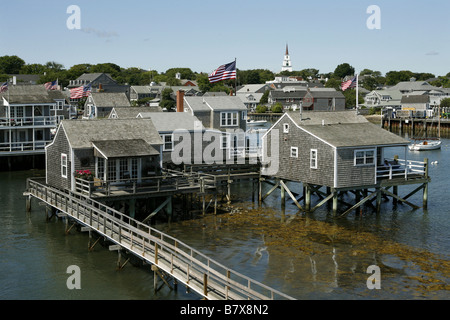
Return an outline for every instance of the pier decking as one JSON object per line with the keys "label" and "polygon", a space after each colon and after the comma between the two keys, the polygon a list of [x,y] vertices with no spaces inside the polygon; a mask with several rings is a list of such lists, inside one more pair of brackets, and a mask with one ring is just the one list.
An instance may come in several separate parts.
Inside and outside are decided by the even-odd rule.
{"label": "pier decking", "polygon": [[241,300],[246,299],[294,299],[287,295],[226,267],[180,241],[97,201],[79,193],[65,192],[49,186],[38,179],[27,179],[27,194],[28,198],[27,208],[30,209],[31,197],[38,199],[64,213],[79,224],[90,230],[94,231],[116,245],[110,250],[125,250],[139,257],[151,265],[155,273],[161,271],[187,286],[204,298],[209,299]]}

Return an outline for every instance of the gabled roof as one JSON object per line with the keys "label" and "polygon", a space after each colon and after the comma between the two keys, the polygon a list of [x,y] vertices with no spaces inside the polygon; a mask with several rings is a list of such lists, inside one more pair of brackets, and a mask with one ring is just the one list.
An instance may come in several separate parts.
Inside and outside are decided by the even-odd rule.
{"label": "gabled roof", "polygon": [[434,86],[433,86],[428,83],[429,82],[423,81],[403,81],[390,88],[392,90],[408,91],[427,90],[434,90],[439,88]]}
{"label": "gabled roof", "polygon": [[114,112],[117,116],[117,118],[124,119],[133,119],[137,117],[140,113],[147,112],[162,112],[162,111],[161,107],[115,107],[111,110],[110,117]]}
{"label": "gabled roof", "polygon": [[199,111],[246,111],[247,109],[246,107],[239,97],[235,96],[209,96],[197,97],[185,96],[184,99],[185,102],[194,112]]}
{"label": "gabled roof", "polygon": [[159,155],[160,153],[154,147],[150,145],[142,139],[128,139],[126,140],[114,140],[92,141],[93,147],[97,150],[101,157],[108,159],[108,158],[129,157],[137,157]]}
{"label": "gabled roof", "polygon": [[116,82],[111,76],[110,74],[104,73],[84,73],[75,80],[82,80],[91,82],[96,80],[97,79],[101,76],[104,75],[109,78],[112,80],[110,81]]}
{"label": "gabled roof", "polygon": [[378,126],[369,122],[364,116],[357,115],[355,111],[307,112],[303,111],[303,113],[297,112],[287,112],[284,116],[288,117],[300,128],[330,145],[337,148],[350,147],[394,146],[392,145],[405,146],[410,142]]}
{"label": "gabled roof", "polygon": [[[7,91],[0,94],[0,97],[2,96],[11,104],[28,104],[37,103],[35,104],[55,103],[55,99],[63,99],[65,98],[61,91],[54,91],[50,94],[45,88],[43,84],[37,85],[9,85]],[[3,104],[3,99],[0,98],[0,104]]]}
{"label": "gabled roof", "polygon": [[65,132],[68,140],[72,148],[76,149],[83,148],[92,148],[92,141],[131,140],[141,139],[150,145],[161,145],[162,141],[152,121],[144,119],[128,119],[124,120],[118,119],[103,119],[101,120],[63,120],[60,126]]}
{"label": "gabled roof", "polygon": [[186,112],[143,112],[138,115],[145,119],[151,119],[158,132],[172,132],[178,129],[182,129],[190,131],[205,130],[200,120],[196,117]]}
{"label": "gabled roof", "polygon": [[128,99],[126,94],[122,92],[93,92],[89,95],[92,97],[94,105],[98,107],[130,107],[131,105],[129,100]]}
{"label": "gabled roof", "polygon": [[407,103],[429,103],[429,96],[427,95],[406,95],[402,97],[401,102],[402,104]]}

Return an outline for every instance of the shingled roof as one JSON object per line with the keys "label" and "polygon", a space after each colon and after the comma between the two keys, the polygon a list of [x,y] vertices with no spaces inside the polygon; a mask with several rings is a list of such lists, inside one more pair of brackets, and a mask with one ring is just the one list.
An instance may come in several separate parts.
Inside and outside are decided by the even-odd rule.
{"label": "shingled roof", "polygon": [[359,115],[354,111],[328,112],[317,112],[312,112],[287,112],[285,116],[290,117],[295,124],[299,127],[322,140],[332,146],[337,147],[384,146],[400,145],[403,146],[409,144],[409,141],[378,126],[369,122],[364,116]]}
{"label": "shingled roof", "polygon": [[109,141],[119,141],[142,140],[149,145],[161,145],[162,141],[156,129],[151,120],[141,119],[128,119],[124,120],[118,119],[104,119],[100,120],[63,120],[60,125],[64,130],[70,145],[73,149],[92,148],[92,142]]}

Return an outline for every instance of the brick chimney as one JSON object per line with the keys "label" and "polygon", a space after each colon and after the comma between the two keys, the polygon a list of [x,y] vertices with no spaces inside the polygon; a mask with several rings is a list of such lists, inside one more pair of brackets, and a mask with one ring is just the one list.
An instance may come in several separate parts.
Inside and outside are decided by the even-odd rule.
{"label": "brick chimney", "polygon": [[182,90],[178,90],[176,96],[176,104],[177,112],[184,112],[184,95],[186,93]]}

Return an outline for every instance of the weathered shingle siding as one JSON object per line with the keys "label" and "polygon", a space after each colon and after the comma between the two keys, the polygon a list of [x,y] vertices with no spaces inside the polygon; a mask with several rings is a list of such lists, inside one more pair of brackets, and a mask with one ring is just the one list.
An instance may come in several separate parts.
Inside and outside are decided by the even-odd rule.
{"label": "weathered shingle siding", "polygon": [[[345,99],[335,98],[316,98],[314,102],[314,111],[327,111],[331,110],[338,111],[344,111],[345,109]],[[329,99],[331,99],[335,101],[331,101],[331,106],[328,104],[330,103]],[[333,106],[333,102],[334,104],[334,109]]]}
{"label": "weathered shingle siding", "polygon": [[354,166],[354,151],[360,149],[365,149],[363,148],[349,148],[347,149],[337,149],[337,187],[341,188],[345,187],[362,186],[366,186],[375,184],[375,165],[359,166]]}
{"label": "weathered shingle siding", "polygon": [[[289,117],[284,117],[281,121],[276,124],[266,137],[268,155],[270,155],[271,145],[271,134],[274,130],[278,130],[279,134],[279,143],[278,147],[279,153],[279,167],[278,172],[275,176],[283,179],[333,187],[334,181],[334,148],[299,128],[291,121]],[[317,169],[310,168],[310,155],[311,149],[317,149],[318,155]],[[291,147],[298,147],[298,158],[294,158],[290,156],[291,151]],[[283,133],[283,124],[289,123],[289,133]]]}
{"label": "weathered shingle siding", "polygon": [[[46,169],[47,183],[51,186],[61,189],[70,189],[71,185],[71,165],[72,161],[69,143],[63,130],[61,127],[56,136],[55,136],[53,144],[49,145],[46,152]],[[68,163],[67,164],[67,172],[68,170],[67,178],[63,178],[61,175],[61,154],[67,154]]]}
{"label": "weathered shingle siding", "polygon": [[74,166],[75,172],[78,170],[88,170],[95,174],[95,161],[94,152],[93,148],[89,149],[80,149],[74,150]]}

